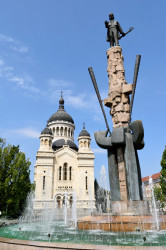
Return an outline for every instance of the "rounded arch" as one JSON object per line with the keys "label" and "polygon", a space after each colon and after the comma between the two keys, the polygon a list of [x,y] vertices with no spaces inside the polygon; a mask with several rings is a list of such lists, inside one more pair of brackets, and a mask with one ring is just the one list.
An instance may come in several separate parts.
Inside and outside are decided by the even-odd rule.
{"label": "rounded arch", "polygon": [[56,198],[56,202],[57,208],[59,208],[60,209],[62,205],[62,197],[59,195],[57,195]]}

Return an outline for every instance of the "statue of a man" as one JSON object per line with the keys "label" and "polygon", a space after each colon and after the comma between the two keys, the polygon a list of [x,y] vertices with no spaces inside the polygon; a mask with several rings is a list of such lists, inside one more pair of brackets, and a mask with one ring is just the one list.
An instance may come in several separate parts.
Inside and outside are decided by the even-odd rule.
{"label": "statue of a man", "polygon": [[114,20],[114,14],[112,13],[109,14],[109,20],[111,21],[105,21],[105,26],[107,29],[107,41],[110,42],[110,47],[115,46],[119,46],[119,42],[118,37],[119,39],[119,33],[123,35],[121,36],[125,36],[126,35],[123,31],[119,23],[119,22]]}

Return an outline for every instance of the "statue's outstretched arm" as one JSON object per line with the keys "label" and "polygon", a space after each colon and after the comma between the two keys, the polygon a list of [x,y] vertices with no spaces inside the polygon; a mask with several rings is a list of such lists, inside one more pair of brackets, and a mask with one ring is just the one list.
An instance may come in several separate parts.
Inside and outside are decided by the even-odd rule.
{"label": "statue's outstretched arm", "polygon": [[108,28],[108,21],[105,21],[105,27]]}

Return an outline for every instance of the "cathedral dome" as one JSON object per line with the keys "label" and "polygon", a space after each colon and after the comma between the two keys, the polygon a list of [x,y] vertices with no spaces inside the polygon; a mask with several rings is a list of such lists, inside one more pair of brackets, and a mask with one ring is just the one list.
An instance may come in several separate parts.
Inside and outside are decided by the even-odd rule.
{"label": "cathedral dome", "polygon": [[77,146],[73,141],[69,140],[65,141],[64,139],[60,139],[55,141],[54,141],[52,145],[52,149],[55,151],[63,147],[63,145],[67,145],[71,148],[76,151],[78,151],[78,147]]}
{"label": "cathedral dome", "polygon": [[80,132],[79,137],[86,136],[90,137],[90,135],[85,128],[85,122],[83,125],[83,130]]}
{"label": "cathedral dome", "polygon": [[51,128],[50,130],[47,126],[41,133],[41,134],[45,134],[52,135],[52,133]]}
{"label": "cathedral dome", "polygon": [[61,97],[59,101],[59,107],[58,111],[51,116],[48,121],[48,123],[56,121],[64,121],[69,122],[73,124],[74,124],[74,121],[72,117],[65,111],[64,106],[64,100],[62,96],[62,95],[61,93]]}

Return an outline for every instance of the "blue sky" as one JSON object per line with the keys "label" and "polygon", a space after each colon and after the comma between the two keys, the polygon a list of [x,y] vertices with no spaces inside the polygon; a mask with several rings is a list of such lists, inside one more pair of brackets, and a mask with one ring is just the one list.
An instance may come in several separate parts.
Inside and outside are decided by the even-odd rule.
{"label": "blue sky", "polygon": [[[128,83],[132,83],[134,70],[135,58],[138,53],[142,56],[133,110],[132,120],[142,119],[145,132],[145,148],[139,152],[141,168],[143,177],[160,171],[160,162],[166,142],[165,130],[166,118],[165,108],[166,100],[166,65],[165,61],[166,55],[166,35],[165,31],[166,17],[165,13],[166,5],[165,1],[134,0],[101,0],[80,1],[76,0],[27,0],[7,0],[1,1],[0,16],[0,114],[1,120],[0,125],[1,137],[6,138],[8,143],[20,146],[32,163],[31,168],[31,178],[33,182],[33,172],[36,153],[39,147],[39,136],[50,116],[57,111],[61,89],[64,93],[66,111],[73,117],[75,124],[75,143],[85,121],[86,127],[92,138],[91,148],[95,151],[95,177],[99,180],[100,169],[103,164],[107,169],[107,153],[96,145],[93,135],[94,131],[105,130],[105,124],[88,72],[88,67],[93,67],[102,99],[107,97],[108,90],[107,63],[106,52],[110,45],[106,41],[106,30],[103,22],[107,19],[109,12],[113,12],[125,32],[133,26],[134,30],[119,42],[123,50],[126,79]],[[111,130],[112,123],[108,108],[105,109]]]}

